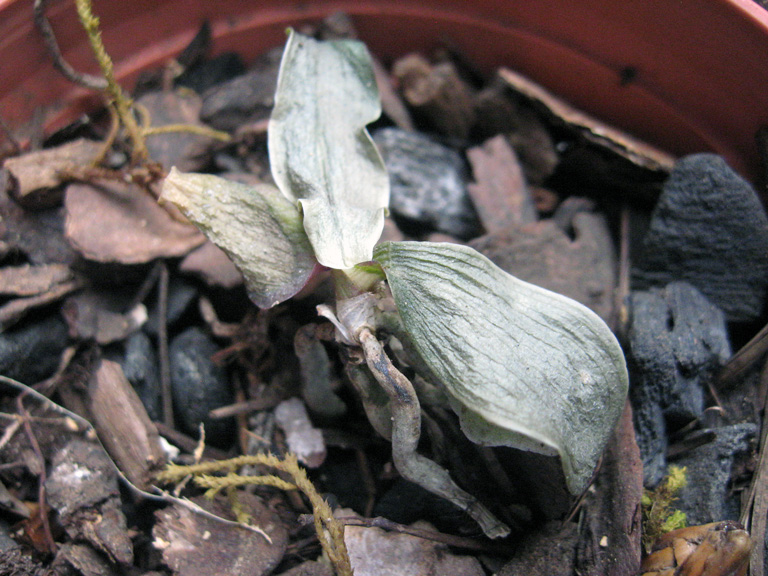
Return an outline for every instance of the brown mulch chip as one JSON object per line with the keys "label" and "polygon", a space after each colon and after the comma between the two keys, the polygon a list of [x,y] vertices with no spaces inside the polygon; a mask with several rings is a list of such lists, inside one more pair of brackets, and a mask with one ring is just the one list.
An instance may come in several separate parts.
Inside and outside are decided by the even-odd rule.
{"label": "brown mulch chip", "polygon": [[145,263],[157,258],[182,256],[203,243],[205,238],[193,225],[174,220],[165,210],[158,205],[155,199],[139,186],[117,182],[108,182],[97,186],[90,184],[73,184],[68,187],[65,196],[66,218],[66,236],[77,250],[88,259],[100,262],[117,262],[125,264]]}
{"label": "brown mulch chip", "polygon": [[[453,576],[481,576],[485,574],[478,560],[471,556],[464,556],[451,554],[445,545],[406,534],[385,531],[379,528],[348,526],[345,530],[345,540],[355,576],[399,576],[403,574],[449,574]],[[428,522],[419,521],[411,525],[416,528],[435,530]]]}
{"label": "brown mulch chip", "polygon": [[181,272],[192,274],[200,277],[210,286],[217,286],[225,288],[233,288],[243,284],[243,278],[242,274],[223,251],[210,241],[207,241],[191,252],[181,262],[179,268]]}
{"label": "brown mulch chip", "polygon": [[[269,574],[282,559],[287,543],[288,533],[278,516],[253,495],[241,493],[239,497],[242,505],[252,516],[252,525],[257,526],[268,535],[269,540],[257,532],[238,526],[223,523],[178,504],[156,512],[157,523],[153,530],[154,546],[162,551],[163,560],[177,576],[257,576]],[[210,501],[201,496],[191,500],[196,504],[215,515],[232,520],[231,508],[223,497]]]}

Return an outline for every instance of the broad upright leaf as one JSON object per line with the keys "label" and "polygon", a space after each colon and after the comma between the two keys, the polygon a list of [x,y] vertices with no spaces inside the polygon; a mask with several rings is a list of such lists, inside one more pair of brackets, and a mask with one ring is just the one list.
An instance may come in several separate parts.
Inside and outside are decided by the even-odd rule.
{"label": "broad upright leaf", "polygon": [[585,488],[622,410],[629,385],[623,353],[610,330],[596,314],[575,301],[514,278],[471,248],[452,244],[390,242],[378,246],[374,255],[385,271],[398,310],[413,347],[434,378],[447,389],[466,435],[479,445],[505,445],[560,456],[569,490],[576,495]]}
{"label": "broad upright leaf", "polygon": [[303,228],[298,209],[281,195],[275,187],[270,185],[249,186],[211,175],[178,172],[174,167],[165,179],[160,200],[173,203],[215,244],[225,251],[243,274],[250,298],[261,308],[271,307],[295,295],[307,282],[318,265]]}
{"label": "broad upright leaf", "polygon": [[320,263],[331,268],[346,269],[371,258],[373,248],[383,229],[384,213],[389,201],[389,181],[383,162],[365,127],[380,116],[380,102],[368,52],[361,42],[346,40],[320,42],[291,31],[282,59],[274,107],[269,125],[268,140],[271,169],[276,183],[285,196],[300,205],[304,219],[304,226]]}

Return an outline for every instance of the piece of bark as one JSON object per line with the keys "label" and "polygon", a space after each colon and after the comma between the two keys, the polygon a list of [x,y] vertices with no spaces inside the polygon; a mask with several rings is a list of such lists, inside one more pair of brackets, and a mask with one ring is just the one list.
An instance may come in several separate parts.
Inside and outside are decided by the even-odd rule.
{"label": "piece of bark", "polygon": [[9,266],[0,268],[0,294],[8,294],[18,296],[30,296],[43,293],[73,278],[73,274],[69,266],[61,264],[51,264],[36,266],[25,265],[19,266]]}
{"label": "piece of bark", "polygon": [[127,522],[122,510],[116,470],[101,446],[95,443],[76,439],[57,452],[53,460],[50,473],[45,484],[48,502],[59,513],[59,520],[71,539],[87,542],[107,556],[111,561],[126,564],[133,563],[133,546],[127,531]]}
{"label": "piece of bark", "polygon": [[425,58],[418,54],[410,54],[397,61],[392,68],[392,75],[397,83],[405,100],[413,109],[414,113],[422,117],[429,127],[446,136],[466,139],[475,122],[475,113],[472,90],[461,78],[454,65],[449,62],[443,62],[433,65]]}
{"label": "piece of bark", "polygon": [[[478,560],[471,556],[456,555],[448,551],[446,545],[402,533],[386,532],[378,528],[351,526],[346,526],[344,536],[352,566],[356,576],[398,576],[402,574],[449,574],[453,576],[482,576],[484,572]],[[415,528],[435,531],[433,526],[426,522],[421,521],[413,524]]]}
{"label": "piece of bark", "polygon": [[535,222],[537,217],[531,196],[524,178],[521,166],[515,153],[502,134],[488,140],[481,145],[467,150],[467,156],[471,164],[475,182],[468,184],[468,190],[478,215],[486,231],[490,233],[502,232],[514,226]]}
{"label": "piece of bark", "polygon": [[313,426],[303,402],[295,397],[281,402],[275,409],[275,422],[285,433],[288,450],[296,455],[299,461],[309,468],[318,468],[324,461],[327,454],[322,431]]}
{"label": "piece of bark", "polygon": [[118,182],[106,182],[99,185],[87,184],[73,184],[68,186],[65,197],[66,217],[66,235],[74,247],[86,258],[99,262],[118,262],[124,264],[144,263],[159,258],[183,256],[204,242],[205,238],[193,225],[174,220],[165,210],[158,205],[155,199],[138,185]]}
{"label": "piece of bark", "polygon": [[499,77],[517,92],[539,105],[550,115],[558,119],[582,135],[585,139],[621,156],[638,166],[652,171],[663,172],[670,172],[675,161],[673,156],[614,127],[606,124],[566,102],[523,75],[502,67],[498,72]]}
{"label": "piece of bark", "polygon": [[59,550],[52,564],[53,573],[57,574],[61,573],[68,574],[64,570],[64,566],[68,565],[75,569],[77,573],[83,576],[118,576],[119,570],[115,567],[111,566],[109,562],[92,548],[84,544],[66,543]]}
{"label": "piece of bark", "polygon": [[595,484],[596,491],[588,496],[585,502],[586,517],[583,523],[576,558],[576,573],[586,576],[623,576],[639,574],[641,554],[641,513],[640,504],[643,492],[642,475],[642,463],[635,439],[631,409],[628,402],[607,448]]}
{"label": "piece of bark", "polygon": [[612,317],[616,262],[611,237],[604,219],[597,214],[577,213],[573,220],[572,225],[575,237],[573,241],[553,220],[545,220],[510,230],[505,233],[489,234],[470,241],[469,245],[485,255],[505,271],[521,279],[569,297],[589,307],[608,323]]}
{"label": "piece of bark", "polygon": [[87,166],[93,163],[102,146],[99,142],[83,139],[79,139],[54,148],[34,151],[17,157],[7,159],[4,163],[4,168],[11,174],[11,195],[21,204],[28,208],[39,209],[53,206],[61,202],[63,191],[60,173],[76,167]]}
{"label": "piece of bark", "polygon": [[69,281],[56,285],[46,292],[25,298],[18,298],[10,301],[0,307],[0,330],[3,330],[13,325],[24,317],[30,310],[41,307],[56,301],[62,298],[68,294],[83,287],[85,283],[83,279],[74,279]]}
{"label": "piece of bark", "polygon": [[[276,513],[265,506],[257,496],[240,491],[238,495],[242,508],[252,516],[252,525],[257,526],[267,534],[269,541],[263,535],[240,526],[222,523],[177,504],[156,512],[157,523],[153,529],[154,546],[162,551],[163,560],[177,576],[261,576],[271,573],[283,557],[288,539],[287,530]],[[231,506],[220,498],[210,501],[202,497],[195,497],[191,501],[215,515],[227,519],[233,519]]]}
{"label": "piece of bark", "polygon": [[68,298],[62,307],[62,314],[68,323],[71,337],[83,340],[93,339],[98,343],[103,345],[123,340],[141,328],[147,319],[147,311],[145,306],[140,303],[127,312],[121,312],[124,303],[119,298],[115,298],[110,294],[103,291],[93,291],[89,290]]}
{"label": "piece of bark", "polygon": [[[175,165],[180,171],[193,172],[202,170],[209,162],[209,153],[216,141],[212,137],[200,134],[181,131],[167,133],[151,134],[147,136],[146,141],[150,156],[153,160],[160,163],[168,170]],[[156,128],[172,124],[199,127],[205,126],[199,119],[202,102],[201,97],[187,90],[186,92],[177,91],[169,92],[155,92],[146,94],[137,100],[136,104],[144,107],[149,115],[151,127]]]}
{"label": "piece of bark", "polygon": [[20,251],[32,265],[44,265],[54,263],[73,264],[79,257],[64,236],[64,208],[60,207],[36,211],[26,210],[8,196],[4,190],[0,190],[0,241],[5,252]]}
{"label": "piece of bark", "polygon": [[210,286],[219,286],[225,288],[233,288],[243,284],[243,275],[232,262],[225,252],[209,241],[206,242],[188,254],[182,261],[178,267],[181,272],[192,274],[200,277]]}
{"label": "piece of bark", "polygon": [[160,444],[158,432],[155,426],[150,420],[140,399],[125,377],[119,364],[108,360],[101,360],[100,364],[89,380],[89,410],[93,417],[93,423],[101,441],[121,471],[131,482],[142,490],[146,490],[150,484],[157,469],[165,463],[165,456]]}
{"label": "piece of bark", "polygon": [[540,185],[553,173],[559,161],[559,157],[552,137],[547,126],[538,114],[529,106],[515,98],[512,90],[499,77],[479,93],[475,101],[477,120],[473,135],[477,139],[484,140],[503,133],[519,157],[527,182],[533,185]]}

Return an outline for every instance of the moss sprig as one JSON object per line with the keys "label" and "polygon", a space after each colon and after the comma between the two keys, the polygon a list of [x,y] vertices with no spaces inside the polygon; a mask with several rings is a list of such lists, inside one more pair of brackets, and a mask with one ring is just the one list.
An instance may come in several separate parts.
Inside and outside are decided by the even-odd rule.
{"label": "moss sprig", "polygon": [[686,527],[686,516],[684,512],[673,509],[673,504],[677,499],[677,494],[687,483],[686,468],[672,465],[668,470],[668,474],[654,490],[645,490],[641,500],[643,515],[643,543],[646,553],[650,553],[654,542],[664,534],[676,529]]}
{"label": "moss sprig", "polygon": [[[206,489],[206,497],[212,498],[222,490],[226,490],[231,502],[234,497],[233,511],[239,520],[246,517],[236,498],[235,490],[239,487],[250,485],[272,486],[282,490],[300,490],[307,498],[312,506],[315,529],[322,548],[339,576],[352,576],[352,570],[344,539],[344,525],[333,516],[331,508],[321,496],[308,478],[304,469],[299,466],[296,455],[289,453],[282,460],[272,454],[261,454],[241,456],[226,460],[206,462],[186,466],[171,464],[157,476],[158,480],[165,483],[177,483],[190,475],[197,486]],[[292,483],[274,475],[247,476],[236,473],[242,466],[264,465],[288,474],[294,482]]]}

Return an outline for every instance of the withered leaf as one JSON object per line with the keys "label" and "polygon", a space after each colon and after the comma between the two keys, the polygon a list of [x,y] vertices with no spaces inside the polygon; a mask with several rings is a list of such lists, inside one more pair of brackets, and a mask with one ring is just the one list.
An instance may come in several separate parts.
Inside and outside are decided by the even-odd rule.
{"label": "withered leaf", "polygon": [[505,445],[541,453],[560,456],[569,491],[577,495],[585,488],[622,411],[628,388],[628,376],[623,353],[613,334],[599,317],[578,302],[512,277],[471,248],[454,244],[391,242],[380,245],[373,254],[383,268],[405,329],[419,358],[448,393],[468,439],[483,445]]}
{"label": "withered leaf", "polygon": [[351,40],[320,42],[292,31],[284,51],[268,134],[269,156],[274,179],[283,194],[299,206],[303,214],[305,229],[319,262],[331,268],[346,269],[371,259],[372,250],[382,231],[389,198],[389,180],[383,162],[365,127],[379,117],[381,109],[370,57],[364,44]]}
{"label": "withered leaf", "polygon": [[212,175],[185,173],[172,169],[163,185],[161,200],[175,205],[219,247],[226,253],[243,273],[250,298],[260,307],[269,308],[291,297],[301,290],[316,270],[317,262],[302,225],[298,209],[271,185],[249,186]]}

